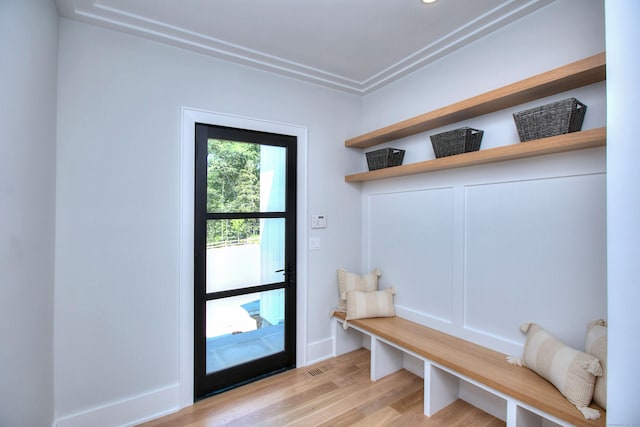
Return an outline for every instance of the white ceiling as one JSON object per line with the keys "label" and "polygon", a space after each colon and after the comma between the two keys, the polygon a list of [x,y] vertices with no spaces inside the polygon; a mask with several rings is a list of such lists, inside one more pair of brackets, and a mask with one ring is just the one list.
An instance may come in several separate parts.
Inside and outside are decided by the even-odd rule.
{"label": "white ceiling", "polygon": [[366,94],[549,4],[556,0],[439,0],[432,4],[424,4],[418,0],[112,0],[56,0],[60,16],[130,33],[224,59],[286,75],[356,94]]}

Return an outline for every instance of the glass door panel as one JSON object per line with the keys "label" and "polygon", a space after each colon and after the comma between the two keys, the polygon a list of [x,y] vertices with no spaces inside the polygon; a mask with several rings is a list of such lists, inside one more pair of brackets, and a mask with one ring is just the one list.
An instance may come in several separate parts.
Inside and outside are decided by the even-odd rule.
{"label": "glass door panel", "polygon": [[207,211],[212,213],[227,212],[231,213],[244,212],[283,212],[285,208],[286,156],[288,151],[285,147],[261,145],[260,144],[216,139],[208,139],[207,144]]}
{"label": "glass door panel", "polygon": [[284,218],[271,218],[265,219],[249,218],[251,219],[213,220],[207,221],[206,278],[207,293],[217,292],[279,282],[284,282],[284,269],[285,247],[284,230],[285,222]]}
{"label": "glass door panel", "polygon": [[280,289],[270,291],[255,293],[208,301],[206,309],[207,323],[206,328],[207,350],[206,370],[207,374],[280,352],[284,350],[284,291]]}

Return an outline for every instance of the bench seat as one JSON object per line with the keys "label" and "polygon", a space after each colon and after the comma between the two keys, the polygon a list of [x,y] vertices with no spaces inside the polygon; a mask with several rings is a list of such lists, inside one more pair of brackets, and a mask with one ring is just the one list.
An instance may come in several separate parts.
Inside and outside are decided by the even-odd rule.
{"label": "bench seat", "polygon": [[[349,320],[348,324],[355,329],[404,351],[436,364],[463,379],[470,379],[491,389],[522,403],[552,416],[552,422],[554,417],[565,422],[565,425],[604,427],[606,423],[606,411],[594,405],[591,406],[602,414],[598,420],[586,420],[578,409],[573,405],[550,383],[529,369],[508,364],[504,354],[399,317]],[[344,313],[333,314],[340,322],[344,322]],[[376,356],[372,347],[372,359]],[[428,386],[425,379],[425,395]]]}

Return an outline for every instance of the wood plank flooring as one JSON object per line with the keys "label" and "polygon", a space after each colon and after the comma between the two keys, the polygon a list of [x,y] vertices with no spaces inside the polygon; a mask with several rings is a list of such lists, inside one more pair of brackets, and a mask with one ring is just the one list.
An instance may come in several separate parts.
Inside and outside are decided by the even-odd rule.
{"label": "wood plank flooring", "polygon": [[423,379],[403,370],[374,382],[369,379],[369,352],[363,348],[352,352],[314,365],[296,369],[249,384],[203,400],[176,413],[141,425],[147,427],[275,426],[367,426],[398,426],[453,427],[457,426],[492,427],[505,426],[504,422],[460,400],[443,409],[430,418],[423,415]]}

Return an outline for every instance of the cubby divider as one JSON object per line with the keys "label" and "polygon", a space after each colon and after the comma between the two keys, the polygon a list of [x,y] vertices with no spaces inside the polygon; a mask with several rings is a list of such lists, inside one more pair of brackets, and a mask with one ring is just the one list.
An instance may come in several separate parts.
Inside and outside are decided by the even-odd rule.
{"label": "cubby divider", "polygon": [[452,403],[456,401],[459,397],[459,378],[437,367],[430,361],[425,362],[424,412],[426,416],[431,416]]}
{"label": "cubby divider", "polygon": [[370,376],[372,381],[375,381],[401,369],[403,369],[404,353],[403,351],[395,347],[384,342],[376,337],[372,337],[371,342],[371,369]]}

